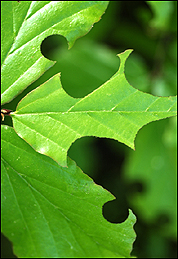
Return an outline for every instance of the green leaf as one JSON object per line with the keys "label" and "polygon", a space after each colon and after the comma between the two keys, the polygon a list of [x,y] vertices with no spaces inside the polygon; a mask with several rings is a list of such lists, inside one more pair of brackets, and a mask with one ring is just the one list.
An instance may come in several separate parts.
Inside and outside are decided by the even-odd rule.
{"label": "green leaf", "polygon": [[151,22],[150,21],[151,26],[158,29],[165,30],[169,28],[170,22],[170,17],[173,13],[174,5],[173,1],[147,1],[148,4],[152,10],[153,14],[153,18]]}
{"label": "green leaf", "polygon": [[16,111],[12,115],[14,128],[18,135],[27,141],[34,149],[40,153],[50,156],[62,166],[67,166],[66,158],[68,149],[75,140],[84,136],[92,136],[112,138],[121,142],[134,149],[134,139],[139,129],[149,122],[176,115],[176,103],[177,97],[159,97],[144,93],[132,87],[127,81],[124,74],[125,61],[132,50],[128,50],[118,55],[121,61],[119,71],[108,81],[90,94],[83,98],[78,99],[70,97],[62,88],[59,76],[58,74],[45,83],[27,95],[19,104]]}
{"label": "green leaf", "polygon": [[40,154],[34,151],[25,141],[18,137],[13,129],[5,125],[1,126],[2,134],[1,143],[2,147],[1,162],[2,177],[1,186],[1,192],[2,232],[14,243],[14,251],[17,256],[23,258],[42,258],[95,257],[100,257],[129,258],[135,236],[133,225],[135,222],[135,217],[130,210],[128,220],[120,224],[113,224],[104,219],[102,215],[102,207],[104,203],[114,198],[114,196],[101,187],[97,185],[86,175],[80,170],[72,160],[68,159],[68,168],[61,167],[49,157]]}
{"label": "green leaf", "polygon": [[[168,120],[158,121],[158,122],[149,124],[148,126],[141,130],[139,138],[136,141],[137,148],[135,152],[130,152],[128,159],[126,157],[124,174],[127,182],[134,184],[140,182],[143,186],[143,190],[135,193],[131,193],[130,198],[130,202],[139,214],[142,219],[148,224],[155,224],[155,221],[162,217],[166,217],[169,219],[161,225],[162,236],[168,236],[176,239],[177,235],[177,169],[176,171],[177,158],[176,149],[177,151],[176,140],[176,124],[177,126],[176,116]],[[156,231],[158,232],[159,227]]]}
{"label": "green leaf", "polygon": [[47,59],[41,54],[40,47],[43,40],[50,35],[55,34],[60,34],[66,38],[71,48],[76,39],[86,34],[91,28],[94,23],[98,21],[107,7],[108,1],[27,1],[1,1],[1,82],[1,104],[3,104],[10,101],[21,92],[30,84],[40,77],[44,72],[52,66],[55,62]]}

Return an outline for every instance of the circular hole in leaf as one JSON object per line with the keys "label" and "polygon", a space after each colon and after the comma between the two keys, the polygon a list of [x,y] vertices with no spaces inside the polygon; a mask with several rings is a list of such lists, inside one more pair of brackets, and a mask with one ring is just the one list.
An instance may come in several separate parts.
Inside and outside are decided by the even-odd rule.
{"label": "circular hole in leaf", "polygon": [[44,54],[42,55],[48,59],[52,60],[56,61],[58,58],[56,57],[60,55],[60,52],[62,52],[67,49],[67,43],[66,38],[60,35],[53,35],[44,39],[41,45],[41,53]]}
{"label": "circular hole in leaf", "polygon": [[119,202],[116,198],[116,200],[110,201],[104,204],[103,209],[103,214],[104,218],[108,220],[109,222],[114,223],[119,223],[124,222],[127,218],[129,214],[127,207],[123,205],[122,201]]}

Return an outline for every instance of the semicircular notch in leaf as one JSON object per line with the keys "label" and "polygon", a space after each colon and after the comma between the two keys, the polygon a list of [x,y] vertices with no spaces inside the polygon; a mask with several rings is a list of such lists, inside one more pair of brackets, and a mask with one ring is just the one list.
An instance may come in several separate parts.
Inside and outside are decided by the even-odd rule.
{"label": "semicircular notch in leaf", "polygon": [[1,1],[1,104],[9,102],[21,92],[29,85],[37,79],[56,62],[46,59],[41,53],[40,46],[43,40],[50,35],[57,34],[66,37],[70,47],[73,45],[76,39],[86,34],[91,29],[93,24],[99,20],[107,7],[109,1]]}
{"label": "semicircular notch in leaf", "polygon": [[64,168],[48,157],[35,152],[25,141],[18,137],[13,128],[2,125],[1,150],[1,173],[1,227],[4,234],[10,239],[13,244],[15,253],[18,257],[25,258],[97,258],[111,257],[116,258],[129,258],[135,238],[135,234],[133,227],[136,218],[130,210],[129,216],[123,223],[117,224],[111,223],[104,219],[102,212],[102,207],[108,200],[112,200],[114,196],[100,186],[94,183],[92,179],[83,173],[72,160],[68,159],[68,168]]}
{"label": "semicircular notch in leaf", "polygon": [[84,136],[90,136],[105,137],[115,139],[134,149],[134,139],[139,129],[149,122],[176,115],[176,103],[177,97],[159,97],[144,93],[132,87],[127,81],[124,74],[125,61],[132,50],[128,50],[118,55],[121,61],[119,70],[112,78],[90,94],[83,98],[77,99],[68,95],[62,88],[59,75],[56,75],[48,81],[27,95],[19,104],[16,111],[12,115],[14,127],[19,136],[26,140],[36,151],[51,157],[61,165],[66,166],[66,162],[67,152],[70,146],[75,140]]}

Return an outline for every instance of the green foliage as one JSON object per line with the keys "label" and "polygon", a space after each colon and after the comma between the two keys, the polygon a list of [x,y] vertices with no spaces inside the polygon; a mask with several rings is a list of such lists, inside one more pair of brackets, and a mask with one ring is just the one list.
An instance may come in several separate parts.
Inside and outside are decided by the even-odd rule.
{"label": "green foliage", "polygon": [[43,56],[40,50],[40,46],[43,40],[48,36],[54,34],[59,34],[65,36],[69,43],[69,47],[72,47],[76,39],[87,33],[91,28],[93,23],[97,21],[103,13],[109,2],[89,2],[85,1],[81,2],[67,2],[58,1],[54,2],[40,1],[34,2],[28,1],[24,2],[12,1],[1,1],[2,14],[1,37],[2,38],[1,51],[1,102],[3,104],[10,101],[30,84],[42,75],[45,71],[51,67],[54,63]]}
{"label": "green foliage", "polygon": [[[176,166],[175,162],[176,156],[176,147],[174,142],[171,143],[170,134],[175,138],[175,134],[176,118],[171,118],[168,125],[166,121],[161,121],[162,127],[160,129],[160,123],[150,124],[141,131],[137,140],[137,148],[138,152],[130,153],[130,156],[125,166],[125,176],[128,182],[139,182],[143,184],[143,190],[142,194],[138,192],[130,197],[132,203],[137,210],[140,210],[140,217],[150,224],[158,215],[164,215],[164,217],[169,217],[170,223],[162,226],[161,232],[166,234],[167,237],[176,237],[177,233],[176,223],[177,219],[177,211],[175,206],[176,202],[176,175],[171,173],[176,171]],[[163,126],[167,125],[166,130]],[[144,149],[146,145],[147,149]]]}
{"label": "green foliage", "polygon": [[[40,45],[45,38],[53,34],[63,35],[71,48],[77,38],[85,35],[100,18],[109,2],[96,1],[66,2],[44,2],[2,1],[1,48],[1,105],[9,102],[17,96],[14,101],[19,104],[12,114],[13,128],[6,125],[1,125],[1,167],[2,231],[13,244],[14,253],[19,257],[102,257],[129,258],[135,238],[134,226],[136,219],[131,210],[125,222],[114,224],[109,222],[102,216],[102,208],[105,203],[114,199],[113,195],[97,184],[80,170],[78,165],[87,172],[86,162],[93,176],[96,165],[96,156],[85,147],[80,156],[80,140],[76,141],[68,153],[76,158],[77,164],[67,156],[68,149],[75,140],[87,136],[94,136],[115,139],[134,149],[135,134],[147,123],[176,115],[176,97],[159,97],[145,93],[150,85],[154,86],[152,93],[157,95],[174,94],[167,86],[175,83],[174,78],[175,71],[166,63],[166,84],[160,77],[149,79],[147,66],[133,53],[128,59],[131,49],[118,55],[121,61],[118,69],[119,59],[113,56],[118,53],[103,46],[87,40],[82,44],[81,38],[70,51],[61,50],[53,55],[53,59],[58,61],[52,70],[47,71],[55,62],[46,58],[41,54]],[[175,131],[175,121],[173,117],[169,125],[166,120],[149,124],[140,131],[136,139],[136,152],[130,149],[125,160],[124,173],[126,183],[141,182],[147,192],[130,195],[130,206],[136,209],[140,218],[151,225],[161,213],[169,215],[170,221],[162,230],[164,236],[176,237],[175,228],[176,219],[175,206]],[[155,20],[150,21],[150,26],[164,30],[169,27],[172,6],[169,2],[165,15],[161,16],[158,4],[148,1],[155,13]],[[141,52],[148,42],[145,55],[152,57],[154,46],[148,41],[142,41],[142,34],[138,37],[137,44]],[[156,237],[159,241],[159,230],[148,244],[153,257],[159,252]],[[126,39],[127,29],[122,22],[119,33],[112,28],[108,34],[122,36],[121,41]],[[102,36],[102,28],[107,28],[108,20],[103,20],[108,11],[99,24],[97,35],[89,36],[94,38]],[[36,79],[36,82],[21,95],[18,94]],[[140,90],[132,87],[125,78],[125,61],[127,79]],[[134,31],[130,25],[129,37]],[[149,15],[145,15],[138,17],[143,20]],[[135,35],[130,46],[134,47]],[[77,157],[83,158],[83,162],[77,161]],[[148,240],[150,234],[144,232]],[[12,109],[10,102],[6,107]],[[119,206],[119,212],[125,206]],[[160,130],[160,125],[166,126]],[[46,71],[44,76],[40,77]]]}
{"label": "green foliage", "polygon": [[141,127],[151,121],[171,116],[176,115],[176,97],[155,97],[141,92],[129,85],[125,78],[124,71],[125,60],[131,51],[127,51],[119,55],[121,62],[119,70],[113,77],[102,86],[84,98],[78,99],[71,98],[63,90],[59,80],[59,75],[55,76],[47,82],[24,98],[19,104],[16,112],[12,114],[14,128],[17,133],[31,145],[34,149],[43,154],[48,155],[58,162],[61,166],[67,166],[66,159],[68,149],[75,140],[84,136],[92,136],[113,138],[133,148],[134,148],[134,141],[136,134]]}
{"label": "green foliage", "polygon": [[106,201],[114,198],[111,194],[96,184],[86,175],[80,170],[72,160],[68,159],[68,169],[61,167],[51,159],[36,152],[24,141],[18,137],[13,129],[4,125],[2,128],[2,160],[1,164],[2,176],[2,227],[3,231],[10,239],[14,245],[14,252],[20,257],[35,257],[37,258],[54,257],[128,257],[135,237],[132,226],[135,222],[135,216],[130,212],[129,218],[121,224],[114,225],[103,218],[101,207]]}

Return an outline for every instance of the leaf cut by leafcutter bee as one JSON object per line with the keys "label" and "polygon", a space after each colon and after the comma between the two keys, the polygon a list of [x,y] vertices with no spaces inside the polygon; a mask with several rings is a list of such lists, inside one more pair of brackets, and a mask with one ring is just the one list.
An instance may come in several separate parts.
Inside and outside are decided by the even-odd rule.
{"label": "leaf cut by leafcutter bee", "polygon": [[1,109],[2,122],[3,121],[4,121],[5,114],[6,115],[11,115],[9,114],[13,111],[12,110],[6,109]]}

